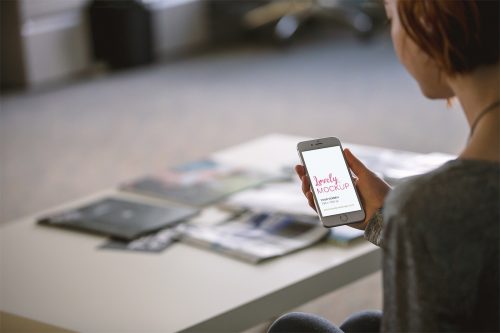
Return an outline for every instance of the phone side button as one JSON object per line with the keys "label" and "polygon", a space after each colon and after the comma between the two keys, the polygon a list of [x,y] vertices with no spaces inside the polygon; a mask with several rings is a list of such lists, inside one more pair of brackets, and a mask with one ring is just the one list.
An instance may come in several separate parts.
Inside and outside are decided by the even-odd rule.
{"label": "phone side button", "polygon": [[349,218],[348,217],[346,214],[342,214],[341,216],[340,214],[340,220],[343,222],[347,222]]}

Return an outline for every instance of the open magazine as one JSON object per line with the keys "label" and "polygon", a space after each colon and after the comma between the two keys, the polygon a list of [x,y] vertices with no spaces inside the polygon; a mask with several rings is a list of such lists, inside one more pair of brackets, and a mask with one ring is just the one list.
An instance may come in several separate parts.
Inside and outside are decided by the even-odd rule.
{"label": "open magazine", "polygon": [[328,229],[324,228],[316,217],[263,212],[246,212],[219,225],[211,226],[206,226],[189,223],[178,227],[181,232],[180,241],[212,250],[252,263],[257,263],[263,260],[279,256],[310,246],[326,237],[329,233]]}

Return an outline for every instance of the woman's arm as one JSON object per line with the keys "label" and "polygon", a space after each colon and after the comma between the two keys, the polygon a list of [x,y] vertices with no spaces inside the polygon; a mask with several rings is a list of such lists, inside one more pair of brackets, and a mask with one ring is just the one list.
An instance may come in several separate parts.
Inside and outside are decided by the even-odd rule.
{"label": "woman's arm", "polygon": [[367,223],[365,229],[364,237],[369,241],[374,244],[380,247],[382,246],[382,233],[383,221],[382,208],[379,208],[372,217]]}

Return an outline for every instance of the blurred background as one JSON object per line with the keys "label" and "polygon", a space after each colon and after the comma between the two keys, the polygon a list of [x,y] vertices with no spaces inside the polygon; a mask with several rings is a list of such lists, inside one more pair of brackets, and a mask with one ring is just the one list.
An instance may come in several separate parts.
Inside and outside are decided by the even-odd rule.
{"label": "blurred background", "polygon": [[[21,216],[107,188],[150,172],[203,157],[215,151],[270,133],[283,133],[313,137],[338,136],[342,141],[420,152],[441,152],[457,154],[466,140],[467,126],[457,106],[447,107],[445,101],[429,101],[421,95],[417,85],[398,62],[392,47],[382,2],[373,0],[280,0],[274,1],[218,0],[1,0],[0,195],[0,223],[5,223]],[[377,275],[365,284],[365,290],[374,290],[371,305],[380,307],[379,282]],[[360,296],[358,305],[366,304],[368,298]]]}

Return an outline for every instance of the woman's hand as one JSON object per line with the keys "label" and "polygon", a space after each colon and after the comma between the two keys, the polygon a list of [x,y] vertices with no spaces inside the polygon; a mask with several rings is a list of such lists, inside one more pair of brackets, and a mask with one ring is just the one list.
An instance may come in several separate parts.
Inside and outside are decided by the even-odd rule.
{"label": "woman's hand", "polygon": [[[365,210],[366,217],[364,221],[356,224],[350,224],[349,226],[359,229],[364,230],[368,221],[383,204],[385,198],[391,188],[388,184],[371,171],[358,159],[353,155],[349,149],[344,149],[344,154],[347,162],[356,176],[355,181],[359,193],[361,197],[362,203]],[[296,165],[295,170],[302,182],[302,190],[308,201],[309,205],[315,210],[316,210],[313,197],[311,190],[309,181],[305,173],[305,168],[301,165]]]}

